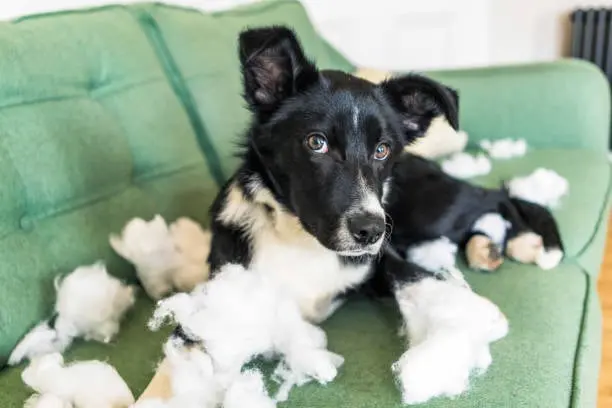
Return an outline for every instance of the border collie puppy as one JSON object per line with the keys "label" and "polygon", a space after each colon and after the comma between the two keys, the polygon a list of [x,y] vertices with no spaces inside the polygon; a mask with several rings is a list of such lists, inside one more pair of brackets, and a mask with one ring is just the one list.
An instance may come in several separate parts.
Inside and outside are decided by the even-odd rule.
{"label": "border collie puppy", "polygon": [[[377,85],[342,72],[320,70],[307,58],[292,30],[278,26],[247,30],[240,35],[239,44],[245,99],[252,114],[252,122],[246,134],[241,166],[221,190],[211,209],[212,240],[209,260],[212,277],[229,265],[242,265],[249,273],[260,274],[295,301],[303,318],[314,323],[323,321],[341,305],[344,294],[370,281],[382,280],[395,296],[413,344],[423,340],[416,354],[405,354],[393,368],[404,388],[404,402],[421,402],[437,395],[455,395],[465,390],[472,369],[485,369],[491,361],[488,344],[506,335],[507,322],[495,305],[473,293],[466,284],[414,260],[407,262],[401,253],[411,246],[440,239],[442,245],[426,245],[429,249],[463,244],[472,232],[505,246],[505,232],[500,239],[499,224],[501,209],[517,210],[500,192],[486,192],[440,176],[429,163],[403,152],[405,146],[425,134],[433,120],[442,117],[458,129],[457,93],[433,80],[417,75],[400,76]],[[175,334],[189,344],[200,341],[179,326]],[[492,222],[481,217],[493,212]],[[491,194],[491,199],[482,199],[481,194]],[[430,336],[429,327],[440,335]],[[430,370],[434,355],[437,366]],[[520,226],[523,233],[529,222]]]}
{"label": "border collie puppy", "polygon": [[244,84],[244,96],[254,117],[247,136],[242,166],[220,192],[211,210],[213,236],[209,261],[213,272],[228,263],[237,263],[263,274],[273,275],[297,301],[304,316],[315,322],[324,320],[339,306],[338,296],[366,281],[388,233],[383,203],[390,189],[393,166],[405,145],[424,133],[433,119],[453,109],[451,92],[435,82],[420,76],[411,75],[393,79],[379,85],[336,71],[320,71],[305,56],[293,32],[283,26],[244,31],[240,37],[240,55]]}

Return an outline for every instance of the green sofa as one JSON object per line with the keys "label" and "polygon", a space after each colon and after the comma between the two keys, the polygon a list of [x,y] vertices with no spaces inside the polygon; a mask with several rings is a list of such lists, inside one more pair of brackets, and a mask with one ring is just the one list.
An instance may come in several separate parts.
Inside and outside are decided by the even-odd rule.
{"label": "green sofa", "polygon": [[[53,276],[102,259],[114,275],[135,281],[134,270],[111,251],[107,238],[133,216],[150,217],[158,213],[171,220],[183,215],[207,223],[207,210],[219,186],[235,168],[234,148],[249,117],[240,96],[241,86],[236,51],[236,35],[243,27],[282,23],[295,27],[307,51],[322,68],[356,69],[315,32],[302,6],[292,1],[277,0],[230,11],[210,14],[158,4],[120,6],[33,16],[0,25],[0,408],[20,407],[30,393],[19,380],[22,367],[5,368],[6,359],[22,334],[50,313],[54,297]],[[468,393],[454,400],[436,399],[425,407],[595,407],[601,341],[600,310],[595,284],[602,259],[609,205],[610,169],[607,158],[610,107],[607,81],[595,67],[580,61],[561,61],[532,65],[435,72],[429,74],[461,91],[461,124],[474,143],[483,138],[525,137],[531,147],[526,157],[496,162],[492,173],[475,181],[491,187],[514,175],[525,174],[540,166],[554,169],[570,181],[570,192],[556,212],[567,248],[567,259],[552,272],[507,262],[494,274],[465,273],[476,291],[494,300],[510,319],[510,334],[492,347],[494,362],[486,375],[474,379]],[[336,381],[328,386],[312,384],[295,390],[284,407],[394,408],[402,405],[389,368],[406,347],[397,335],[399,318],[392,302],[355,298],[324,324],[333,350],[345,356],[346,363]],[[152,376],[167,332],[149,333],[145,326],[153,304],[141,293],[135,309],[130,312],[116,341],[108,345],[79,342],[67,353],[68,359],[106,359],[115,366],[138,396]]]}

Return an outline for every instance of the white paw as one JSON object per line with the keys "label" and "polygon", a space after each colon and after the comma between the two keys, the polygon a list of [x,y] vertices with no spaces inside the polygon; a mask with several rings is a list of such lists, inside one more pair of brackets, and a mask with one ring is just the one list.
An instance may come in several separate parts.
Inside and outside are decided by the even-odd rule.
{"label": "white paw", "polygon": [[508,334],[509,330],[509,324],[507,319],[503,313],[498,310],[497,314],[490,323],[487,339],[489,342],[493,342],[499,340],[503,338]]}
{"label": "white paw", "polygon": [[559,265],[564,256],[563,252],[559,249],[552,249],[548,251],[542,248],[542,249],[537,256],[535,263],[542,269],[545,270],[549,270],[554,268]]}
{"label": "white paw", "polygon": [[481,351],[477,353],[475,365],[476,371],[478,375],[484,374],[491,364],[492,362],[492,356],[488,345],[483,345]]}
{"label": "white paw", "polygon": [[406,351],[402,356],[392,367],[402,393],[402,400],[404,404],[416,404],[423,403],[435,397],[443,396],[454,397],[467,390],[471,366],[462,362],[444,361],[435,358],[435,355],[425,352],[418,346]]}
{"label": "white paw", "polygon": [[294,372],[302,374],[312,378],[322,384],[326,384],[334,380],[338,373],[338,369],[344,362],[344,357],[326,350],[314,349],[316,350],[297,352],[295,356],[287,357],[287,362],[291,370]]}

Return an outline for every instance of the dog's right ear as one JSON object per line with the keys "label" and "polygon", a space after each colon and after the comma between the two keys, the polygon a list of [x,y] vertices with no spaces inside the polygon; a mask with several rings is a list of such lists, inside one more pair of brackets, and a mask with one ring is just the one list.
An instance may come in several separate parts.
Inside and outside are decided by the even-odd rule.
{"label": "dog's right ear", "polygon": [[282,101],[304,90],[318,80],[319,75],[315,65],[306,58],[294,32],[288,28],[280,26],[270,27],[246,30],[240,34],[239,43],[239,55],[242,68],[244,87],[244,96],[251,110],[264,119],[277,109]]}

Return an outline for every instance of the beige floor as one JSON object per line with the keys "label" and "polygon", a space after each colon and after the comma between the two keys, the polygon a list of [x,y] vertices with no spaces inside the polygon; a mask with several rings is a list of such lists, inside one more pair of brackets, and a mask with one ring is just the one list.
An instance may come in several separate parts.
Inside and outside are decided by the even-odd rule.
{"label": "beige floor", "polygon": [[608,236],[605,257],[598,285],[603,311],[603,351],[602,362],[599,385],[599,400],[598,407],[603,408],[607,408],[612,407],[612,219],[609,224]]}

